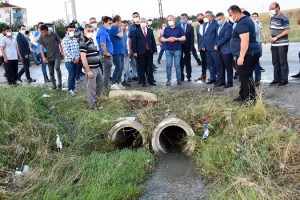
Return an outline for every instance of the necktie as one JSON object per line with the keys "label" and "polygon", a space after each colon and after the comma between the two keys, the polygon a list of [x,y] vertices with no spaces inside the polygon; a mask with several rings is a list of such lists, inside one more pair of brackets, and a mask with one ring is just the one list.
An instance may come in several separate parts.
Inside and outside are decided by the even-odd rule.
{"label": "necktie", "polygon": [[[143,30],[145,38],[147,38],[147,34],[145,28],[143,28]],[[150,51],[149,50],[149,47],[146,39],[146,50]]]}
{"label": "necktie", "polygon": [[186,25],[184,23],[183,28],[184,32],[186,32]]}

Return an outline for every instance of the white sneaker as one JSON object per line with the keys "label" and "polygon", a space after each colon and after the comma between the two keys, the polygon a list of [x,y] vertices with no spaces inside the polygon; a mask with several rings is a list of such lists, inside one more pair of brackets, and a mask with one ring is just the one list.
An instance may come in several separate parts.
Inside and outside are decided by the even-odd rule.
{"label": "white sneaker", "polygon": [[115,84],[111,85],[111,90],[121,90],[121,89],[118,84]]}
{"label": "white sneaker", "polygon": [[77,94],[72,90],[69,90],[71,91],[67,91],[69,92],[67,93],[73,97]]}
{"label": "white sneaker", "polygon": [[121,82],[120,84],[119,82],[118,87],[122,90],[126,89],[124,88],[126,87],[122,86]]}
{"label": "white sneaker", "polygon": [[78,91],[77,90],[73,90],[73,92],[78,93]]}

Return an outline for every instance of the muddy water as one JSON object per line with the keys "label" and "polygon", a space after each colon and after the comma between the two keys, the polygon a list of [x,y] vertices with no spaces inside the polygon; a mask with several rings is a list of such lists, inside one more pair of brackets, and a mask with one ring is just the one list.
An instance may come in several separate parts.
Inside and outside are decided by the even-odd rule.
{"label": "muddy water", "polygon": [[153,175],[147,182],[146,189],[143,196],[139,199],[144,200],[184,200],[186,199],[191,200],[206,199],[205,187],[203,179],[197,171],[194,164],[193,159],[183,154],[173,153],[169,153],[159,158],[159,161],[156,167],[156,169]]}

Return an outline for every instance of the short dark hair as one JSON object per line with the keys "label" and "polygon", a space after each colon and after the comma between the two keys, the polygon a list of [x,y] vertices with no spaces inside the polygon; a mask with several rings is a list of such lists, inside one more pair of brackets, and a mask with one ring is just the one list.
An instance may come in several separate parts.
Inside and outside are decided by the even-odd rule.
{"label": "short dark hair", "polygon": [[256,12],[255,12],[251,14],[253,15],[251,16],[255,15],[259,16],[260,15]]}
{"label": "short dark hair", "polygon": [[66,27],[66,31],[68,31],[69,28],[75,28],[73,26],[69,25]]}
{"label": "short dark hair", "polygon": [[139,13],[137,12],[133,12],[132,15],[138,14],[139,16]]}
{"label": "short dark hair", "polygon": [[247,11],[245,11],[247,10],[243,11],[243,14],[249,17],[252,15]]}
{"label": "short dark hair", "polygon": [[202,16],[204,16],[203,13],[199,13],[198,12],[197,17],[201,15]]}
{"label": "short dark hair", "polygon": [[220,12],[216,14],[216,17],[224,17],[225,16],[223,12]]}
{"label": "short dark hair", "polygon": [[41,31],[48,31],[48,26],[44,24],[44,26],[43,24],[40,28]]}
{"label": "short dark hair", "polygon": [[107,23],[108,21],[112,21],[112,18],[108,16],[104,16],[102,20],[104,22],[102,23]]}
{"label": "short dark hair", "polygon": [[25,33],[25,35],[27,35],[31,32],[27,30],[26,30]]}
{"label": "short dark hair", "polygon": [[112,22],[115,23],[115,22],[120,21],[121,17],[118,15],[117,15],[113,17]]}
{"label": "short dark hair", "polygon": [[277,8],[281,9],[280,8],[280,7],[279,3],[275,2],[276,9]]}
{"label": "short dark hair", "polygon": [[12,28],[11,27],[7,27],[4,29],[8,30],[12,30]]}
{"label": "short dark hair", "polygon": [[26,27],[23,25],[19,25],[18,27],[19,31],[22,27]]}
{"label": "short dark hair", "polygon": [[124,24],[129,22],[127,20],[123,20],[122,23],[124,23]]}
{"label": "short dark hair", "polygon": [[43,24],[45,24],[43,22],[39,22],[38,25]]}
{"label": "short dark hair", "polygon": [[190,18],[189,17],[186,13],[182,13],[181,16],[184,17]]}
{"label": "short dark hair", "polygon": [[238,13],[242,13],[242,12],[239,6],[235,5],[233,5],[229,7],[228,12],[230,10],[235,13],[237,12]]}

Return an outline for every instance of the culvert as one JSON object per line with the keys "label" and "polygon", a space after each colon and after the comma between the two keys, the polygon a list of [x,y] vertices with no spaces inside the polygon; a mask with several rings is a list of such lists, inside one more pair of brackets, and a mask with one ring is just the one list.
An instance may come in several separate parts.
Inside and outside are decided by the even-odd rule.
{"label": "culvert", "polygon": [[113,126],[109,132],[109,139],[115,143],[119,148],[139,148],[145,146],[146,140],[146,138],[143,133],[143,129],[144,129],[143,125],[135,121],[125,120],[118,123],[114,126]]}
{"label": "culvert", "polygon": [[194,151],[195,147],[195,142],[192,137],[196,135],[195,134],[192,128],[187,123],[182,120],[178,118],[169,118],[164,120],[160,123],[158,125],[153,132],[152,142],[152,146],[154,151],[157,155],[160,155],[168,153],[182,152],[188,154],[192,153]]}

